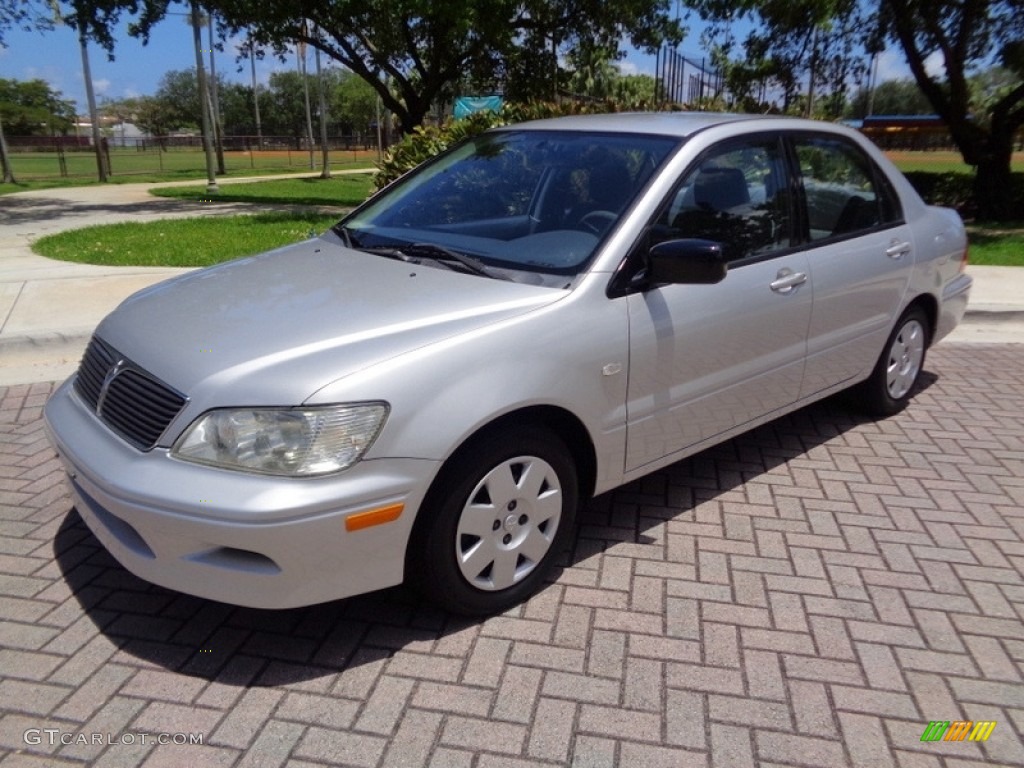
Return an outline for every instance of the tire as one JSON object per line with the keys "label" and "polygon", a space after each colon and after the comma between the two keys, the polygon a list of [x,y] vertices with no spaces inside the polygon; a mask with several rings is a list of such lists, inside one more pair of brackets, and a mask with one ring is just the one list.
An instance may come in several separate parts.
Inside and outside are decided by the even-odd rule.
{"label": "tire", "polygon": [[579,495],[576,467],[569,451],[559,439],[543,428],[518,427],[488,434],[464,446],[443,469],[418,516],[410,551],[410,575],[417,581],[415,585],[429,600],[452,612],[480,616],[504,611],[532,595],[540,586],[571,533]]}
{"label": "tire", "polygon": [[923,369],[926,354],[930,341],[930,325],[926,314],[920,307],[912,306],[901,316],[887,342],[870,376],[860,387],[858,391],[862,407],[872,415],[880,417],[889,416],[901,411],[907,404]]}

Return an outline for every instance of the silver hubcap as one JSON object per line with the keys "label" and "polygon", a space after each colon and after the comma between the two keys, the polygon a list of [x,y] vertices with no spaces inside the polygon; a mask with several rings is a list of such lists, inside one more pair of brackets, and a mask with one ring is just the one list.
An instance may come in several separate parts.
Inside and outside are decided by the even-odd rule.
{"label": "silver hubcap", "polygon": [[889,354],[886,377],[888,394],[894,399],[900,399],[909,392],[917,378],[923,361],[925,349],[925,332],[923,327],[917,320],[910,320],[902,326],[893,341]]}
{"label": "silver hubcap", "polygon": [[490,470],[475,487],[461,513],[456,533],[456,555],[461,573],[473,587],[488,591],[505,589],[519,582],[531,572],[549,551],[559,525],[563,498],[558,476],[550,464],[537,457],[523,456],[507,460]]}

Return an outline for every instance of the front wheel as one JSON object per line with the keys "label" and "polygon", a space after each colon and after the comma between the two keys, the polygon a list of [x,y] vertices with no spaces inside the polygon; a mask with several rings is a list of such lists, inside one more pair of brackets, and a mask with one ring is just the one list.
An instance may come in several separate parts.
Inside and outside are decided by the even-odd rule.
{"label": "front wheel", "polygon": [[911,307],[900,317],[871,375],[861,386],[860,391],[865,408],[874,415],[885,416],[895,414],[905,407],[922,371],[930,338],[928,318],[920,307]]}
{"label": "front wheel", "polygon": [[504,432],[491,434],[462,449],[443,471],[419,515],[411,559],[413,575],[420,590],[434,602],[451,611],[473,615],[484,615],[503,611],[529,597],[540,586],[571,531],[578,501],[577,473],[570,453],[559,439],[543,429],[514,428]]}

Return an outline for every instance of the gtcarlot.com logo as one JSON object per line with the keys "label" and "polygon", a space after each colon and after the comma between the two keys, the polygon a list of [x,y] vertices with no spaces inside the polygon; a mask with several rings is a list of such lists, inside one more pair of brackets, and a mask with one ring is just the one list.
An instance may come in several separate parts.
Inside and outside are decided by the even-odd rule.
{"label": "gtcarlot.com logo", "polygon": [[930,721],[923,733],[920,740],[925,742],[944,741],[987,741],[996,725],[996,721]]}
{"label": "gtcarlot.com logo", "polygon": [[23,733],[24,744],[53,746],[60,745],[132,745],[138,744],[181,745],[203,745],[203,733],[111,733],[91,733],[32,728]]}

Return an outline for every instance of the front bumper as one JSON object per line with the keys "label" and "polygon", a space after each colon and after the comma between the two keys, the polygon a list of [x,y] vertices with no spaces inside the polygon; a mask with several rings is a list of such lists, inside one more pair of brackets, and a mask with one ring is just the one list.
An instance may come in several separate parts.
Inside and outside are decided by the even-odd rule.
{"label": "front bumper", "polygon": [[[46,430],[66,469],[76,508],[94,534],[125,568],[147,581],[189,594],[233,604],[261,608],[289,608],[333,600],[398,584],[403,580],[406,549],[414,518],[439,463],[413,459],[382,459],[363,461],[336,475],[317,478],[282,478],[217,469],[175,460],[164,447],[141,453],[116,436],[82,405],[71,385],[72,378],[57,390],[44,409]],[[397,520],[352,531],[346,530],[346,517],[398,504],[405,506]]]}

